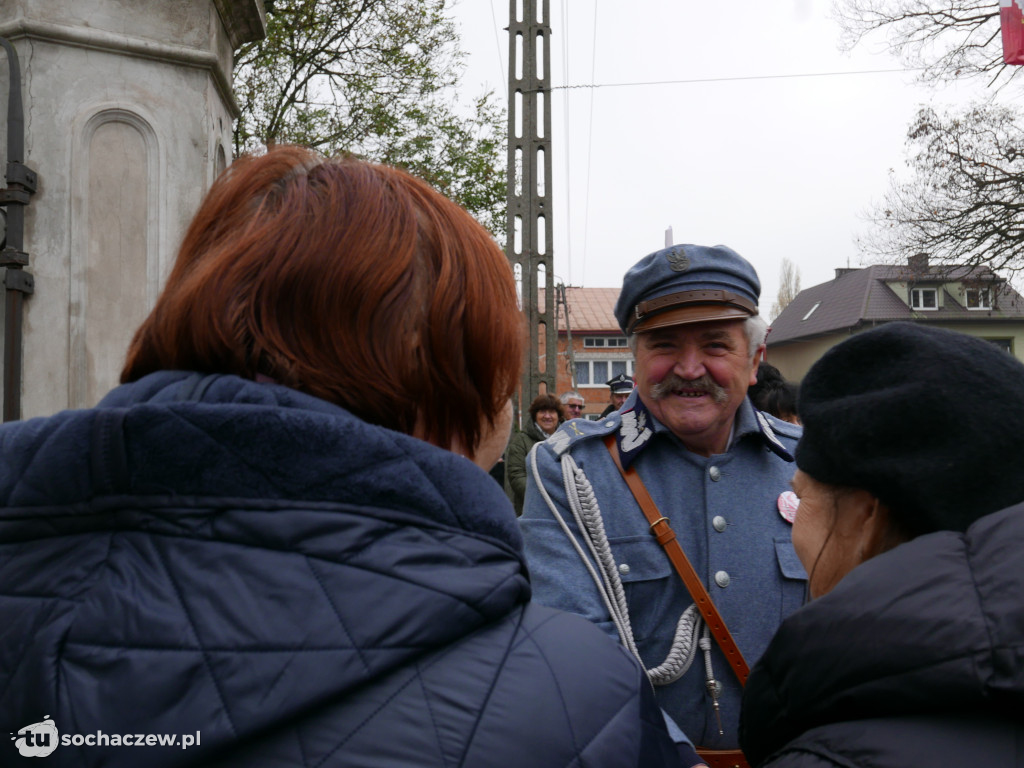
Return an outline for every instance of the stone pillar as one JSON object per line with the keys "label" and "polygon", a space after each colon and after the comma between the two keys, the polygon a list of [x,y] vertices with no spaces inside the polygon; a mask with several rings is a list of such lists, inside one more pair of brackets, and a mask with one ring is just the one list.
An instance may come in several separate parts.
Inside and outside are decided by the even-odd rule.
{"label": "stone pillar", "polygon": [[[22,65],[27,165],[38,174],[39,186],[26,212],[25,245],[36,290],[25,302],[22,418],[94,405],[117,381],[128,343],[155,300],[185,230],[204,193],[231,157],[231,130],[238,111],[230,86],[234,51],[243,43],[265,35],[264,0],[0,0],[0,35],[14,43]],[[0,110],[7,101],[7,71],[0,73]],[[0,111],[0,147],[5,144],[6,121]]]}

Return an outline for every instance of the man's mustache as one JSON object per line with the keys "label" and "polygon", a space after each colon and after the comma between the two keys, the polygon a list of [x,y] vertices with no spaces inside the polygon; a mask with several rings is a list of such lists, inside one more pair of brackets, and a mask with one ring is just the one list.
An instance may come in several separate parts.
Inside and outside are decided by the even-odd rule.
{"label": "man's mustache", "polygon": [[710,395],[715,403],[724,403],[728,398],[728,392],[711,378],[709,374],[705,374],[695,380],[686,380],[675,374],[670,374],[659,382],[651,386],[650,391],[653,400],[660,400],[682,390],[699,391]]}

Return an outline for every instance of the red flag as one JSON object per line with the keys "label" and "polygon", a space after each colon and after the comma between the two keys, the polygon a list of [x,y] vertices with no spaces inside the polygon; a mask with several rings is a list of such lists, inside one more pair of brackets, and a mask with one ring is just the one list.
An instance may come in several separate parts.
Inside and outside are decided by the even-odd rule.
{"label": "red flag", "polygon": [[1019,4],[1019,0],[1000,0],[1000,14],[1004,59],[1004,63],[1017,65],[1024,64],[1024,15]]}

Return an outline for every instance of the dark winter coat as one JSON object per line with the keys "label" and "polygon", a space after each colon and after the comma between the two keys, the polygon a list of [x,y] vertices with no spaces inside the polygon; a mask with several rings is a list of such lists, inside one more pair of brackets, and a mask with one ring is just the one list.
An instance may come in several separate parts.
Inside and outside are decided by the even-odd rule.
{"label": "dark winter coat", "polygon": [[531,419],[522,431],[516,431],[511,437],[506,452],[505,464],[506,479],[505,484],[506,492],[512,502],[517,516],[522,514],[527,478],[526,458],[533,446],[547,437],[540,429]]}
{"label": "dark winter coat", "polygon": [[[49,716],[60,734],[201,734],[198,746],[137,748],[61,745],[46,766],[135,765],[341,766],[660,766],[671,748],[640,666],[584,619],[532,605],[516,522],[506,497],[486,473],[453,453],[359,420],[338,407],[286,388],[227,377],[162,372],[114,390],[98,407],[0,427],[0,727],[12,734]],[[13,739],[0,747],[0,766],[19,761]]]}
{"label": "dark winter coat", "polygon": [[857,567],[831,592],[809,604],[785,620],[751,675],[744,693],[740,742],[752,764],[777,768],[877,768],[994,766],[1024,766],[1024,504],[981,518],[966,533],[944,532],[921,536]]}

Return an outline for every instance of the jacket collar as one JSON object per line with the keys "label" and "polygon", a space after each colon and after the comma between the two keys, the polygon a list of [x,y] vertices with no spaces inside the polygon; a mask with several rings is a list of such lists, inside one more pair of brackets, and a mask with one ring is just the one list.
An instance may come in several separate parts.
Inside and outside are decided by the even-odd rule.
{"label": "jacket collar", "polygon": [[[640,398],[635,388],[621,411],[621,423],[616,435],[621,460],[624,468],[629,466],[651,443],[657,434],[672,435],[671,430],[655,418]],[[788,462],[794,461],[793,456],[778,438],[763,414],[756,410],[748,398],[743,400],[735,416],[728,451],[740,440],[750,435],[762,441],[769,450]]]}

